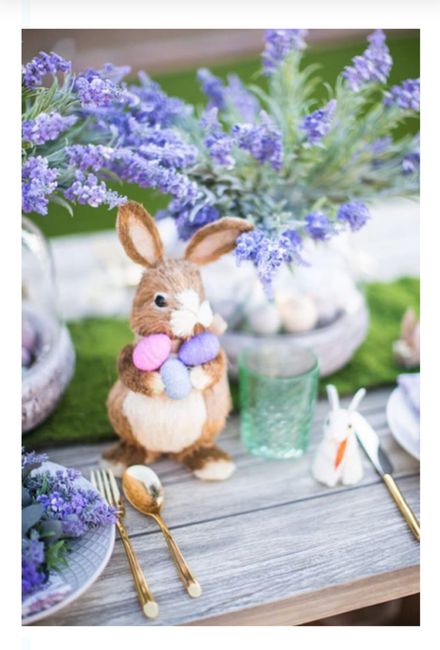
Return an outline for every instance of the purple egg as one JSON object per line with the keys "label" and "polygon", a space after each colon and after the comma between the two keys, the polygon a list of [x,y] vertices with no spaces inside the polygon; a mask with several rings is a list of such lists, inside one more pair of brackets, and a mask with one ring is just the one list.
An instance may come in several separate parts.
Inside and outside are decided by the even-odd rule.
{"label": "purple egg", "polygon": [[188,396],[192,389],[192,386],[189,372],[185,365],[180,361],[177,358],[171,357],[163,363],[160,370],[160,374],[165,387],[165,391],[168,397],[175,400],[183,399]]}
{"label": "purple egg", "polygon": [[37,341],[37,333],[32,323],[28,320],[22,319],[22,346],[30,351],[33,351],[36,345]]}
{"label": "purple egg", "polygon": [[218,338],[210,332],[206,331],[193,337],[184,342],[181,346],[178,353],[178,357],[186,366],[195,366],[204,364],[214,359],[218,354],[220,350],[220,343]]}
{"label": "purple egg", "polygon": [[22,347],[22,367],[28,368],[31,364],[32,359],[32,355],[29,349],[23,346]]}

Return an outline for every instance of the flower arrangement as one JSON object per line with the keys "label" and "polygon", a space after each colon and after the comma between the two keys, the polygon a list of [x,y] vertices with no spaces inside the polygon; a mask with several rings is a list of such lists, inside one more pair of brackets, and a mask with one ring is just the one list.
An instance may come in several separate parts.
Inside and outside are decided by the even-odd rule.
{"label": "flower arrangement", "polygon": [[[393,63],[382,30],[375,30],[368,38],[368,48],[340,73],[334,88],[326,87],[328,99],[320,106],[312,95],[319,82],[315,67],[300,68],[308,30],[266,30],[261,72],[267,79],[267,91],[256,85],[245,86],[236,75],[230,74],[226,83],[206,69],[198,70],[198,78],[208,102],[200,111],[166,95],[144,72],[139,75],[140,84],[128,85],[122,81],[127,69],[107,65],[100,71],[88,70],[76,76],[70,73],[70,64],[56,55],[41,54],[23,68],[24,105],[23,138],[23,210],[46,214],[49,201],[115,206],[126,199],[106,187],[106,181],[114,178],[159,190],[171,196],[168,206],[156,216],[173,216],[181,239],[187,239],[200,227],[228,214],[251,220],[256,229],[240,236],[236,250],[237,262],[251,260],[268,294],[274,274],[282,264],[306,264],[303,247],[306,240],[325,241],[347,229],[357,231],[370,219],[367,203],[384,197],[416,195],[419,187],[419,137],[395,136],[395,130],[404,120],[417,116],[419,109],[419,80],[410,79],[397,86],[385,87]],[[41,85],[44,75],[54,76],[52,87],[45,88]],[[65,75],[62,85],[57,81],[58,74]]]}
{"label": "flower arrangement", "polygon": [[383,197],[416,195],[419,182],[419,138],[408,136],[392,139],[393,130],[404,120],[416,116],[419,109],[419,80],[408,80],[390,89],[384,87],[392,66],[392,61],[382,29],[368,36],[368,48],[340,73],[334,89],[327,87],[328,101],[317,107],[312,95],[318,83],[313,65],[301,70],[301,63],[307,30],[266,30],[261,72],[267,77],[267,92],[255,85],[245,87],[235,75],[229,75],[227,84],[205,69],[199,70],[198,77],[208,102],[199,120],[194,113],[186,117],[183,127],[199,150],[198,163],[187,172],[199,189],[196,200],[187,204],[183,210],[171,200],[166,213],[176,218],[180,235],[186,240],[199,226],[226,215],[241,216],[256,225],[254,231],[240,236],[235,253],[238,261],[251,260],[265,288],[270,294],[272,278],[281,264],[306,263],[302,251],[305,240],[325,241],[347,229],[356,231],[363,227],[370,217],[367,203]]}
{"label": "flower arrangement", "polygon": [[22,456],[22,597],[25,597],[41,588],[47,582],[50,571],[56,571],[66,564],[69,550],[68,539],[80,537],[93,527],[116,523],[115,511],[105,503],[97,492],[79,487],[76,482],[81,473],[72,469],[59,470],[53,474],[48,471],[31,472],[41,466],[47,459],[46,454],[26,453],[23,449]]}

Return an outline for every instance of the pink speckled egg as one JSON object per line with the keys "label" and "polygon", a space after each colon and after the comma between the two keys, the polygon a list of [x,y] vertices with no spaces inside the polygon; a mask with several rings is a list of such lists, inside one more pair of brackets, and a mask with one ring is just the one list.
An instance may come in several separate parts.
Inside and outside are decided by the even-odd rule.
{"label": "pink speckled egg", "polygon": [[165,334],[153,334],[143,338],[135,346],[132,357],[133,363],[139,370],[151,372],[157,370],[164,362],[168,357],[170,353],[172,344],[171,339]]}

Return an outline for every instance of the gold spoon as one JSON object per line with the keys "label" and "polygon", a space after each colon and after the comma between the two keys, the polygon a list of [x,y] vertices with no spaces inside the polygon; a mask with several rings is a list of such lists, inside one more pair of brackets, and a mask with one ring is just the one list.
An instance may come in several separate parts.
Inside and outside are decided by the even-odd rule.
{"label": "gold spoon", "polygon": [[133,507],[142,513],[153,518],[159,526],[164,536],[183,583],[189,595],[194,598],[200,596],[202,592],[201,586],[194,577],[185,561],[181,552],[171,533],[160,514],[164,499],[164,489],[158,477],[152,469],[144,465],[132,465],[123,474],[122,483],[124,494]]}

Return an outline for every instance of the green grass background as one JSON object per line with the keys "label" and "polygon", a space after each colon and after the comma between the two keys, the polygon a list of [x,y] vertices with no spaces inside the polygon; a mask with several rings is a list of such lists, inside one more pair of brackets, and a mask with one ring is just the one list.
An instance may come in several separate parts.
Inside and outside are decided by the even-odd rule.
{"label": "green grass background", "polygon": [[[109,389],[116,378],[116,358],[121,348],[133,339],[126,320],[103,318],[70,323],[69,327],[77,354],[75,374],[57,410],[43,425],[25,436],[24,444],[29,449],[50,445],[58,445],[85,442],[96,442],[111,439],[114,435],[107,419],[105,403]],[[394,364],[391,347],[394,340],[398,338],[401,318],[405,309],[410,306],[419,310],[419,280],[412,278],[404,278],[389,284],[373,283],[366,285],[366,295],[370,307],[371,317],[368,337],[347,366],[332,376],[321,381],[320,391],[324,391],[325,383],[334,383],[341,394],[350,394],[361,386],[370,387],[394,383],[399,370]],[[238,393],[236,383],[231,385],[236,408],[238,405]]]}
{"label": "green grass background", "polygon": [[[73,218],[64,209],[51,204],[48,216],[30,215],[47,236],[53,236],[81,232],[110,229],[114,227],[116,210],[97,209],[86,206],[75,206]],[[320,75],[323,82],[329,83],[333,86],[337,76],[355,55],[359,54],[365,49],[366,41],[362,40],[349,43],[312,45],[306,52],[304,58],[304,65],[317,63],[321,66]],[[389,81],[392,84],[401,82],[404,78],[414,78],[419,76],[420,43],[418,37],[410,36],[397,36],[393,35],[387,39],[394,62]],[[166,92],[197,105],[204,103],[204,97],[200,90],[196,77],[196,68],[182,71],[154,76]],[[212,71],[222,77],[226,77],[228,72],[235,72],[245,81],[251,81],[264,86],[265,79],[256,75],[260,65],[259,57],[245,60],[233,61],[224,64],[211,66]],[[133,185],[114,186],[131,199],[141,202],[153,214],[167,203],[167,197],[148,190],[143,190]],[[405,129],[414,132],[418,129],[417,121],[413,120],[411,124],[405,125]],[[323,85],[315,97],[320,98],[326,97]]]}

